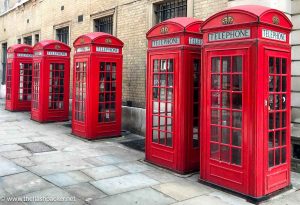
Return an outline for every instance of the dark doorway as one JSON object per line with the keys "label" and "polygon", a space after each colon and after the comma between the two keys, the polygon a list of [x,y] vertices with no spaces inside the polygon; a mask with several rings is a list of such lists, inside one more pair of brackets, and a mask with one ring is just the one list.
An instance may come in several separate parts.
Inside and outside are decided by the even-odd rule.
{"label": "dark doorway", "polygon": [[6,74],[6,70],[7,54],[7,43],[2,43],[2,65],[3,71],[2,76],[2,80],[1,82],[3,86],[5,83]]}

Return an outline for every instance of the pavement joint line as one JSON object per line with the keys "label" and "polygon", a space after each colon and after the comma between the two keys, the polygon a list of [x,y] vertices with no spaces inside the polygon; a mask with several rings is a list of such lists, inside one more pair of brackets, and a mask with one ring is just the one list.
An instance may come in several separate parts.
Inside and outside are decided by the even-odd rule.
{"label": "pavement joint line", "polygon": [[143,159],[137,160],[140,162],[144,164],[152,167],[161,171],[166,172],[175,176],[182,178],[188,178],[193,176],[200,173],[198,172],[200,171],[190,173],[188,174],[179,174],[174,172],[170,170],[156,165],[148,162],[144,160],[146,159],[145,158]]}

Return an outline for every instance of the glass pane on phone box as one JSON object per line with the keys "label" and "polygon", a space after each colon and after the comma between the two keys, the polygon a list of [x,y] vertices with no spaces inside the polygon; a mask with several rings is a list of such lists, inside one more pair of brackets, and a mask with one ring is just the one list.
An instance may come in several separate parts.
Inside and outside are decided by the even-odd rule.
{"label": "glass pane on phone box", "polygon": [[211,126],[211,141],[218,142],[219,141],[220,131],[221,128],[220,128],[216,126]]}
{"label": "glass pane on phone box", "polygon": [[222,110],[222,125],[225,126],[230,126],[230,111],[226,110]]}
{"label": "glass pane on phone box", "polygon": [[242,94],[240,93],[233,93],[232,96],[232,105],[233,109],[242,109]]}
{"label": "glass pane on phone box", "polygon": [[241,146],[242,137],[241,130],[232,130],[232,144],[235,146]]}
{"label": "glass pane on phone box", "polygon": [[233,78],[233,88],[231,88],[235,91],[242,91],[242,75],[234,75],[232,76]]}
{"label": "glass pane on phone box", "polygon": [[112,71],[115,72],[116,70],[116,63],[112,63]]}
{"label": "glass pane on phone box", "polygon": [[218,92],[212,92],[211,97],[211,106],[214,107],[220,107],[220,93]]}
{"label": "glass pane on phone box", "polygon": [[228,162],[230,162],[230,148],[227,146],[221,146],[220,149],[221,147],[220,151],[220,155],[221,161]]}
{"label": "glass pane on phone box", "polygon": [[283,58],[282,59],[282,74],[286,74],[287,73],[286,69],[287,71],[287,59]]}
{"label": "glass pane on phone box", "polygon": [[173,85],[173,74],[168,74],[168,82],[167,86],[170,87],[174,86]]}
{"label": "glass pane on phone box", "polygon": [[173,97],[173,89],[168,88],[167,91],[167,99],[168,101],[172,101]]}
{"label": "glass pane on phone box", "polygon": [[154,60],[153,66],[154,64],[153,68],[155,68],[153,70],[154,72],[158,72],[159,66],[159,60]]}
{"label": "glass pane on phone box", "polygon": [[276,58],[276,74],[281,74],[280,66],[281,68],[280,59],[281,58]]}
{"label": "glass pane on phone box", "polygon": [[275,58],[271,57],[269,59],[269,73],[272,74],[274,73],[274,59]]}
{"label": "glass pane on phone box", "polygon": [[230,106],[230,93],[228,92],[222,92],[222,108],[229,108]]}
{"label": "glass pane on phone box", "polygon": [[236,148],[232,148],[232,164],[241,165],[241,149]]}
{"label": "glass pane on phone box", "polygon": [[220,117],[220,113],[219,115],[220,111],[218,110],[212,110],[211,113],[211,124],[220,124],[220,120],[221,122]]}
{"label": "glass pane on phone box", "polygon": [[224,73],[231,72],[231,57],[223,57],[222,60],[222,72]]}
{"label": "glass pane on phone box", "polygon": [[161,64],[160,71],[162,72],[166,72],[167,70],[167,60],[161,60]]}
{"label": "glass pane on phone box", "polygon": [[219,145],[217,144],[211,143],[210,148],[210,156],[212,159],[216,159],[219,160]]}
{"label": "glass pane on phone box", "polygon": [[212,58],[212,71],[213,73],[217,73],[220,72],[220,58],[219,57],[216,57]]}
{"label": "glass pane on phone box", "polygon": [[158,142],[158,131],[157,130],[153,130],[152,133],[152,141],[154,142]]}
{"label": "glass pane on phone box", "polygon": [[110,63],[106,63],[106,71],[110,71],[111,67],[110,69]]}
{"label": "glass pane on phone box", "polygon": [[162,86],[166,86],[166,74],[161,74],[160,77],[160,85]]}
{"label": "glass pane on phone box", "polygon": [[100,71],[105,71],[105,64],[106,63],[102,62],[100,64]]}
{"label": "glass pane on phone box", "polygon": [[212,90],[216,90],[220,89],[220,75],[212,75],[211,78],[211,88]]}
{"label": "glass pane on phone box", "polygon": [[165,101],[166,99],[166,89],[164,88],[160,88],[160,100]]}
{"label": "glass pane on phone box", "polygon": [[234,56],[233,59],[233,72],[242,72],[242,56]]}
{"label": "glass pane on phone box", "polygon": [[174,59],[169,59],[168,64],[168,72],[173,72],[174,68],[172,67],[174,67],[173,60]]}
{"label": "glass pane on phone box", "polygon": [[160,113],[161,115],[165,115],[166,109],[166,103],[162,102],[160,102]]}
{"label": "glass pane on phone box", "polygon": [[225,90],[230,90],[231,84],[230,75],[222,75],[222,89]]}
{"label": "glass pane on phone box", "polygon": [[224,144],[229,144],[230,142],[230,129],[228,128],[222,128],[222,137],[221,142]]}
{"label": "glass pane on phone box", "polygon": [[242,126],[242,112],[232,112],[233,124],[232,126],[236,128],[241,128]]}
{"label": "glass pane on phone box", "polygon": [[172,146],[173,136],[172,138],[172,133],[167,133],[167,137],[166,141],[167,141],[166,145],[168,146]]}

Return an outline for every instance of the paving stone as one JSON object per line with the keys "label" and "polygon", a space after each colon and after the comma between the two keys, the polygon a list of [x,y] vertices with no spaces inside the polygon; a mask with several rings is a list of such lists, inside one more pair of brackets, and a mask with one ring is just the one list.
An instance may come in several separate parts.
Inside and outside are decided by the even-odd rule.
{"label": "paving stone", "polygon": [[191,176],[186,177],[187,180],[195,182],[198,182],[199,178],[199,172],[191,174]]}
{"label": "paving stone", "polygon": [[43,179],[29,172],[23,172],[25,173],[21,173],[3,177],[2,184],[4,189],[11,194],[15,196],[19,196],[28,193],[53,187],[54,186],[47,182]]}
{"label": "paving stone", "polygon": [[67,186],[68,186],[85,182],[91,181],[92,179],[83,173],[79,171],[73,171],[71,172],[59,173],[51,175],[45,176],[43,176],[43,178],[60,187]]}
{"label": "paving stone", "polygon": [[180,201],[184,200],[209,193],[212,192],[212,189],[208,187],[198,183],[183,181],[178,182],[177,180],[177,182],[173,182],[162,184],[158,184],[160,185],[153,186],[153,188],[179,201]]}
{"label": "paving stone", "polygon": [[80,159],[76,159],[78,160],[65,161],[57,163],[51,163],[38,165],[36,166],[28,167],[29,170],[41,176],[49,175],[57,173],[72,171],[77,170],[90,168],[94,167],[94,166]]}
{"label": "paving stone", "polygon": [[229,203],[227,203],[216,197],[210,196],[209,196],[203,195],[205,196],[200,196],[190,199],[176,203],[172,204],[173,205],[232,205]]}
{"label": "paving stone", "polygon": [[67,161],[72,160],[77,160],[81,158],[82,157],[77,155],[79,154],[75,152],[65,152],[55,151],[57,152],[52,152],[42,153],[36,154],[29,158],[37,164],[45,164],[50,163]]}
{"label": "paving stone", "polygon": [[115,165],[117,166],[124,170],[125,170],[130,173],[134,173],[143,172],[149,170],[150,170],[153,168],[149,166],[140,162],[134,161],[136,162],[130,162],[122,163]]}
{"label": "paving stone", "polygon": [[125,160],[120,157],[118,157],[114,155],[107,155],[99,157],[96,158],[102,161],[107,164],[115,164],[123,162],[125,162]]}
{"label": "paving stone", "polygon": [[30,160],[30,159],[26,157],[21,157],[23,158],[18,158],[12,159],[13,162],[20,166],[24,167],[35,166],[36,164]]}
{"label": "paving stone", "polygon": [[20,146],[16,144],[12,144],[8,145],[1,145],[0,148],[0,152],[14,151],[18,150],[22,150],[23,148]]}
{"label": "paving stone", "polygon": [[174,175],[166,172],[167,171],[163,171],[156,169],[152,170],[151,170],[143,172],[146,176],[148,176],[153,179],[162,183],[172,182],[177,181],[184,180],[184,179]]}
{"label": "paving stone", "polygon": [[150,188],[145,188],[143,189],[137,190],[124,193],[115,195],[100,199],[95,200],[90,203],[93,205],[118,205],[122,204],[131,205],[165,205],[170,204],[175,202],[175,200],[157,191]]}
{"label": "paving stone", "polygon": [[127,172],[117,167],[112,165],[108,165],[108,166],[97,167],[83,170],[81,171],[83,172],[94,179],[97,180],[114,177],[128,174]]}
{"label": "paving stone", "polygon": [[34,201],[29,202],[25,202],[26,205],[81,205],[86,204],[81,200],[79,199],[62,189],[55,187],[56,188],[52,188],[38,191],[21,196],[28,199],[38,198],[39,199],[47,198],[45,199],[49,200],[53,200],[48,202],[44,200],[38,202],[38,201],[32,202]]}
{"label": "paving stone", "polygon": [[13,174],[24,172],[26,171],[25,169],[6,159],[2,157],[0,157],[0,176],[12,175]]}
{"label": "paving stone", "polygon": [[98,188],[105,193],[111,195],[129,191],[146,187],[158,184],[159,182],[139,173],[136,174],[132,174],[106,179],[100,180],[93,182],[90,183],[94,185],[94,186]]}
{"label": "paving stone", "polygon": [[0,140],[0,145],[12,144],[23,143],[31,142],[33,141],[28,138],[24,137],[21,138],[8,138]]}
{"label": "paving stone", "polygon": [[252,205],[252,204],[248,202],[244,199],[221,191],[215,190],[213,190],[215,191],[207,195],[211,196],[209,197],[214,197],[219,199],[219,200],[223,202],[223,204],[238,205]]}
{"label": "paving stone", "polygon": [[300,173],[291,172],[291,182],[294,188],[295,187],[296,189],[300,189]]}
{"label": "paving stone", "polygon": [[69,192],[72,195],[83,200],[84,201],[89,201],[107,196],[107,195],[102,192],[98,189],[92,185],[88,183],[82,183],[74,185],[66,187],[65,186],[65,190]]}
{"label": "paving stone", "polygon": [[32,155],[29,151],[25,150],[17,150],[19,151],[14,151],[4,152],[0,153],[3,157],[10,159],[25,157],[31,156]]}
{"label": "paving stone", "polygon": [[100,160],[102,159],[97,157],[92,157],[90,158],[84,158],[83,160],[89,163],[90,164],[91,164],[97,167],[99,166],[103,166],[108,164]]}
{"label": "paving stone", "polygon": [[264,205],[299,205],[300,199],[300,191],[296,191],[291,193],[291,192],[287,194],[282,194],[272,198],[269,200],[261,204]]}

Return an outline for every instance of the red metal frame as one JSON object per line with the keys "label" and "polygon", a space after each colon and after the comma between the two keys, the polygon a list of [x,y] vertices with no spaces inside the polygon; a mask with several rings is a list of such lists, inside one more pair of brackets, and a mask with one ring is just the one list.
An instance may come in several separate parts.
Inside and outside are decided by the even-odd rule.
{"label": "red metal frame", "polygon": [[72,115],[73,113],[72,124],[72,134],[89,139],[94,139],[120,136],[121,134],[122,97],[122,68],[123,58],[122,54],[123,42],[110,34],[99,32],[94,32],[78,37],[74,42],[75,53],[74,57],[73,94]]}
{"label": "red metal frame", "polygon": [[69,114],[69,98],[70,76],[70,47],[65,44],[55,40],[45,40],[36,44],[33,49],[34,53],[33,62],[33,71],[32,98],[31,119],[40,122],[44,122],[67,121]]}
{"label": "red metal frame", "polygon": [[175,18],[163,22],[153,27],[147,34],[148,43],[147,66],[147,86],[146,125],[146,160],[150,162],[169,169],[179,173],[188,173],[199,169],[199,146],[200,86],[200,69],[201,61],[200,57],[201,53],[202,36],[199,31],[202,21],[191,18]]}
{"label": "red metal frame", "polygon": [[31,100],[32,94],[31,90],[32,78],[32,57],[33,51],[32,47],[27,45],[18,44],[12,46],[8,48],[7,54],[8,60],[7,59],[6,82],[6,100],[5,109],[11,111],[30,111],[31,107]]}
{"label": "red metal frame", "polygon": [[[201,151],[200,181],[208,182],[234,191],[254,199],[259,199],[290,185],[290,79],[291,49],[289,43],[289,36],[292,26],[291,22],[282,12],[265,7],[257,6],[242,6],[229,9],[216,14],[204,22],[202,29],[204,35],[202,80],[203,84],[201,91],[203,111],[201,113]],[[277,68],[277,71],[269,73],[269,70]],[[233,31],[238,31],[235,35],[231,35]]]}

